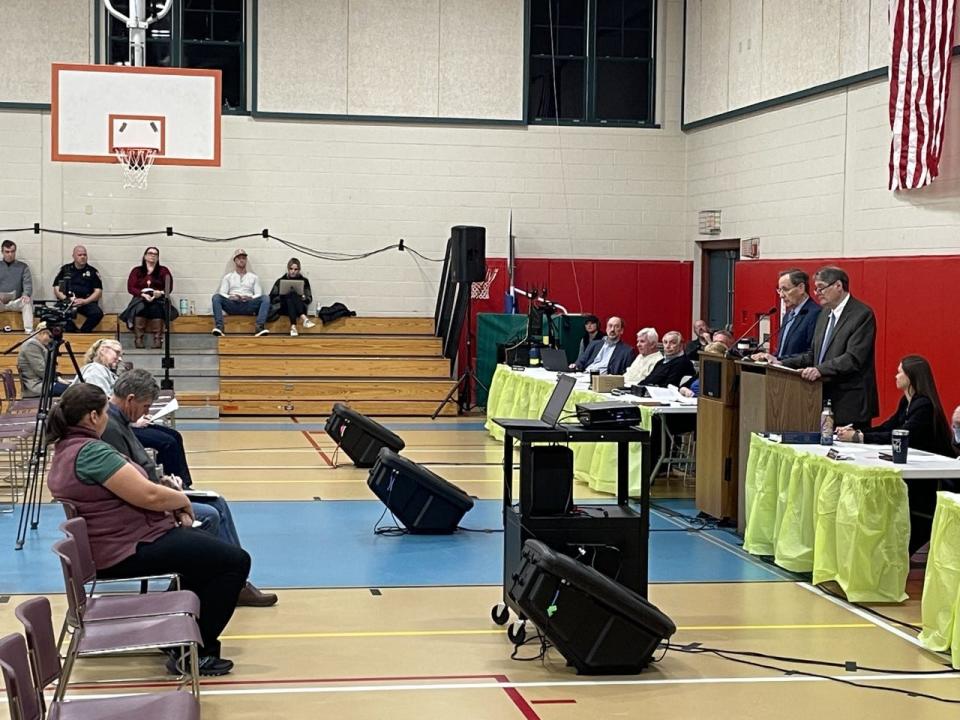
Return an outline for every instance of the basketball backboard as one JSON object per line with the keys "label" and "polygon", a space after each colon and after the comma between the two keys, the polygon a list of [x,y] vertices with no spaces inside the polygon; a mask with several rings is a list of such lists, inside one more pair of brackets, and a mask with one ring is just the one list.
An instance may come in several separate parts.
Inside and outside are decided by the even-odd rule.
{"label": "basketball backboard", "polygon": [[51,131],[52,160],[68,162],[117,163],[117,149],[138,148],[155,151],[155,165],[219,166],[221,147],[221,71],[176,68],[62,64],[56,63],[52,67]]}

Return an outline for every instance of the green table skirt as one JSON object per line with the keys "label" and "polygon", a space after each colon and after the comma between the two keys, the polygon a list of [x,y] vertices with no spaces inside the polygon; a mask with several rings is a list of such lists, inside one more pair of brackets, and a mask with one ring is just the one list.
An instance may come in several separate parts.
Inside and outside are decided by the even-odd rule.
{"label": "green table skirt", "polygon": [[[486,428],[497,441],[503,441],[503,429],[493,422],[493,418],[532,419],[539,418],[554,387],[554,383],[522,372],[514,372],[504,365],[498,365],[494,373],[487,402],[487,415]],[[570,443],[574,456],[575,480],[586,484],[593,490],[616,495],[617,473],[617,445],[613,443]],[[630,476],[629,493],[631,497],[640,497],[641,465],[641,444],[630,443]],[[601,401],[609,399],[589,390],[575,389],[568,400],[561,418],[574,414],[576,403]],[[641,428],[650,432],[652,425],[652,411],[650,407],[641,406]]]}
{"label": "green table skirt", "polygon": [[919,638],[925,647],[937,651],[952,651],[952,667],[960,670],[960,494],[940,491],[938,496],[931,534],[922,599],[922,629]]}
{"label": "green table skirt", "polygon": [[773,557],[777,565],[794,572],[812,573],[813,584],[836,580],[851,602],[901,602],[908,597],[904,590],[909,569],[908,547],[910,528],[907,488],[898,470],[863,467],[810,454],[752,435],[745,480],[746,523],[743,548],[750,554]]}

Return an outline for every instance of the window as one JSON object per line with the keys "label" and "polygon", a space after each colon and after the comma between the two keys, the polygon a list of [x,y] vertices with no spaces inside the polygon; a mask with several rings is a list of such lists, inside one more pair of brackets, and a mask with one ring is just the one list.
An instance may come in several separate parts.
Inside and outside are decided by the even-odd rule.
{"label": "window", "polygon": [[[150,66],[216,69],[222,70],[222,102],[224,111],[241,110],[246,108],[245,52],[245,0],[175,0],[171,11],[147,30],[146,53],[146,64]],[[107,64],[126,63],[129,57],[129,33],[123,23],[104,11],[107,21]],[[113,0],[113,7],[122,14],[129,15],[129,0]],[[147,14],[157,13],[164,5],[163,0],[147,0]]]}
{"label": "window", "polygon": [[528,114],[531,122],[559,122],[594,124],[652,124],[654,120],[655,24],[656,0],[530,0]]}

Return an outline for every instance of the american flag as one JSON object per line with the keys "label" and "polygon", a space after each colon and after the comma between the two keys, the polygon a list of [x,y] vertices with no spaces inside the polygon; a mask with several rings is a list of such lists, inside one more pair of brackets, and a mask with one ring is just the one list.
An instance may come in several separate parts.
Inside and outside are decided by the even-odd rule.
{"label": "american flag", "polygon": [[892,135],[889,168],[889,186],[891,190],[919,188],[928,185],[937,177],[943,142],[950,78],[951,52],[955,15],[955,0],[889,0],[889,20],[891,32],[891,61],[889,67],[889,112]]}

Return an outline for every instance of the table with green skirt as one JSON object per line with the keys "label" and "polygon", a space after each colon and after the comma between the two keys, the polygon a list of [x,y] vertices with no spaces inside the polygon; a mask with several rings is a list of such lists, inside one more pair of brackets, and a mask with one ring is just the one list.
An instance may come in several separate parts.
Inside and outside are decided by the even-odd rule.
{"label": "table with green skirt", "polygon": [[[493,418],[534,419],[539,418],[556,383],[530,372],[517,372],[504,365],[498,365],[495,370],[487,401],[487,415],[486,428],[497,441],[503,441],[503,429],[492,422]],[[617,449],[615,443],[570,443],[574,455],[575,480],[586,483],[592,490],[616,495],[617,467]],[[636,498],[640,496],[641,460],[641,445],[633,442],[630,446],[630,478],[629,495]],[[565,406],[562,418],[575,414],[575,404],[609,400],[607,396],[585,389],[575,388]],[[650,432],[652,425],[653,410],[649,407],[641,405],[641,428]]]}
{"label": "table with green skirt", "polygon": [[752,435],[745,480],[745,501],[746,523],[743,549],[752,554],[772,557],[777,565],[794,572],[811,573],[813,585],[835,580],[852,602],[900,602],[908,598],[905,588],[909,565],[910,519],[906,485],[899,470],[836,461],[807,450],[781,444]]}
{"label": "table with green skirt", "polygon": [[952,655],[952,667],[960,670],[960,494],[940,491],[937,495],[937,501],[927,560],[922,599],[922,630],[919,637],[922,644],[929,649],[940,652],[950,651]]}

